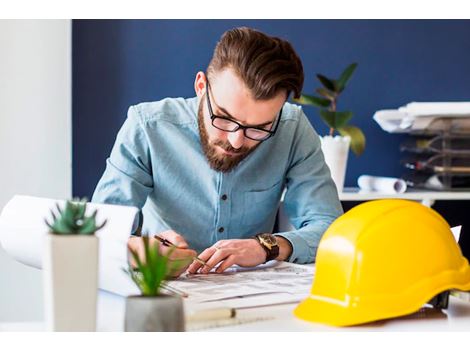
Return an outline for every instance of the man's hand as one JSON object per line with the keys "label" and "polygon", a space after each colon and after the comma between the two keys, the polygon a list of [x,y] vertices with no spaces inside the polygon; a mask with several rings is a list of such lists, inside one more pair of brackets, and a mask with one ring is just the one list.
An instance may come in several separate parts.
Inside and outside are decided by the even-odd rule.
{"label": "man's hand", "polygon": [[[170,258],[170,261],[180,261],[184,264],[171,276],[177,277],[187,269],[192,262],[192,259],[198,254],[193,250],[189,249],[187,243],[183,237],[177,233],[171,230],[158,234],[158,236],[169,241],[177,247],[173,251]],[[141,259],[145,257],[143,241],[141,237],[131,237],[128,241],[128,248],[136,251]],[[164,255],[168,254],[172,247],[166,246],[162,244],[156,239],[152,237],[149,237],[149,244],[153,246],[157,243],[159,244],[160,253]],[[135,267],[135,264],[131,257],[131,266]]]}
{"label": "man's hand", "polygon": [[223,240],[219,241],[212,246],[204,250],[198,257],[207,263],[204,266],[200,263],[196,261],[192,262],[188,269],[188,273],[195,274],[200,268],[202,273],[209,273],[212,268],[219,264],[216,270],[217,273],[221,273],[234,264],[244,267],[250,267],[265,263],[266,258],[266,251],[264,250],[256,239],[236,239],[232,240]]}

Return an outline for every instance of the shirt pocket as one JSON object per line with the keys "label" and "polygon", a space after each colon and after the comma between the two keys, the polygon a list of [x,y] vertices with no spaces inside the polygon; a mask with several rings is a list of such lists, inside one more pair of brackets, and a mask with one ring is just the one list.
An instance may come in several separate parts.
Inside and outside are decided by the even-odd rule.
{"label": "shirt pocket", "polygon": [[263,227],[263,225],[274,223],[275,218],[279,206],[282,188],[282,181],[280,181],[275,184],[264,189],[247,190],[243,192],[244,200],[244,204],[242,220],[243,225],[248,226],[259,225]]}

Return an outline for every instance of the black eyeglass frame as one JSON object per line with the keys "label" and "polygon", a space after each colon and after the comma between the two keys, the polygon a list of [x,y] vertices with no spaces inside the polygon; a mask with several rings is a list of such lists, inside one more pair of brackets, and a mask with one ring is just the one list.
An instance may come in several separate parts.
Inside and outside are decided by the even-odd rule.
{"label": "black eyeglass frame", "polygon": [[[207,85],[207,89],[206,93],[207,99],[207,103],[211,121],[213,126],[218,129],[227,132],[235,132],[242,128],[245,137],[249,139],[262,142],[272,137],[276,133],[282,114],[282,107],[276,120],[274,129],[268,130],[262,128],[249,126],[245,126],[230,118],[222,116],[214,115],[212,107],[210,101],[209,95],[210,86],[208,81],[206,78]],[[227,130],[214,125],[214,119],[218,118],[222,119],[233,123],[237,125],[235,129],[231,130]],[[269,133],[265,138],[261,139],[257,139],[247,136],[246,131],[247,129],[251,129],[265,132]]]}

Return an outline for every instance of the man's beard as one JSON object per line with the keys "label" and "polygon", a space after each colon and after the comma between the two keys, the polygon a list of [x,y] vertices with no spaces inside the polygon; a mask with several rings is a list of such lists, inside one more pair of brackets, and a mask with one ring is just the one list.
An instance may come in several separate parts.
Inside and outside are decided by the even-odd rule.
{"label": "man's beard", "polygon": [[[202,147],[207,160],[211,168],[217,171],[223,172],[225,173],[230,171],[234,168],[253,151],[255,150],[260,143],[251,148],[242,146],[240,149],[234,149],[228,141],[215,140],[212,144],[209,140],[204,121],[203,112],[203,103],[204,99],[201,99],[198,110],[198,126]],[[217,152],[216,145],[227,151],[233,153],[240,153],[236,155],[222,155]]]}

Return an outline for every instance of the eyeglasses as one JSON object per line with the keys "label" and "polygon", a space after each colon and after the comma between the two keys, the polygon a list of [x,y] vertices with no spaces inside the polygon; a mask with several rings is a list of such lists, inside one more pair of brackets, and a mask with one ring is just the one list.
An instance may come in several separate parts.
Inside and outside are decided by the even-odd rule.
{"label": "eyeglasses", "polygon": [[208,80],[207,85],[208,89],[206,93],[209,112],[213,127],[226,132],[234,132],[242,129],[246,138],[257,141],[264,141],[271,137],[276,133],[282,113],[282,107],[278,116],[276,120],[274,129],[268,130],[261,128],[256,127],[244,126],[237,122],[227,117],[219,116],[214,114],[212,108],[210,101],[209,95],[209,90],[210,88]]}

